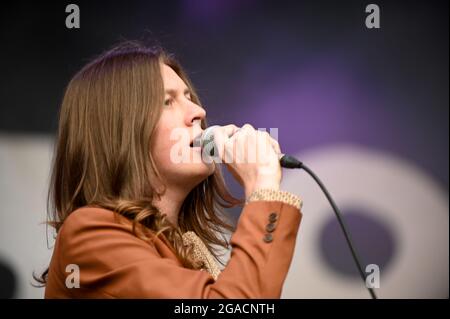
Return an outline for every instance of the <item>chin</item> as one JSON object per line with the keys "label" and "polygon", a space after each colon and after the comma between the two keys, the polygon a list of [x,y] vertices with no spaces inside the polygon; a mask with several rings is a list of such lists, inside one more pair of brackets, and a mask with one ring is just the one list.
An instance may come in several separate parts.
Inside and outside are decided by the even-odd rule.
{"label": "chin", "polygon": [[[166,162],[162,162],[160,166],[163,167],[162,175],[167,177],[167,180],[173,183],[180,185],[184,185],[187,187],[195,187],[214,173],[215,169],[215,162],[206,163],[201,160],[201,156],[197,156],[197,153],[194,153],[193,157],[181,163],[170,163],[171,161],[169,158]],[[192,158],[194,159],[192,162]]]}
{"label": "chin", "polygon": [[193,164],[190,170],[190,172],[191,174],[196,176],[203,177],[202,181],[204,179],[205,179],[214,173],[215,167],[214,163],[209,164],[205,163],[200,163],[198,164]]}
{"label": "chin", "polygon": [[188,179],[196,186],[202,182],[214,173],[214,165],[202,163],[200,164],[196,164],[192,165],[186,173],[186,180],[189,180]]}

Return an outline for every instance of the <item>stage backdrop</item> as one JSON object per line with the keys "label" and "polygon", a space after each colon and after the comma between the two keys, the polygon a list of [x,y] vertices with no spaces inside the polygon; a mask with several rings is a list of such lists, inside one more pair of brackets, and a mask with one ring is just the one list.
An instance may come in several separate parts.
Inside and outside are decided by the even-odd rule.
{"label": "stage backdrop", "polygon": [[[444,1],[375,1],[380,9],[380,29],[368,29],[365,24],[367,3],[360,1],[298,1],[294,2],[218,0],[214,1],[181,1],[161,2],[129,1],[125,4],[87,1],[77,1],[81,13],[79,29],[67,29],[65,25],[67,1],[22,1],[13,5],[3,5],[0,14],[0,68],[2,75],[0,93],[0,298],[42,298],[43,290],[32,286],[32,271],[40,272],[49,263],[54,234],[41,223],[45,220],[45,203],[59,106],[65,86],[73,74],[92,57],[122,39],[157,39],[183,63],[192,79],[207,111],[209,124],[249,123],[277,134],[283,151],[295,155],[306,163],[322,178],[340,207],[364,264],[377,264],[380,269],[380,288],[376,290],[380,298],[448,298],[449,221],[448,216],[449,105],[448,92],[448,3]],[[283,298],[369,298],[361,282],[332,211],[318,187],[304,171],[284,171],[283,188],[301,196],[304,201],[303,219],[297,240],[296,250],[283,292]],[[233,192],[237,195],[243,194],[227,175]],[[240,209],[229,211],[235,220],[239,217]]]}

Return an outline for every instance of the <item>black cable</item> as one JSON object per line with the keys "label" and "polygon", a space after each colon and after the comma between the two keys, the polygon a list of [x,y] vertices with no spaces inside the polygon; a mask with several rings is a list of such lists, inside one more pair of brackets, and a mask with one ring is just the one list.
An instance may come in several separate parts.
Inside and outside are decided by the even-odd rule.
{"label": "black cable", "polygon": [[351,241],[349,233],[346,228],[344,221],[341,216],[340,211],[334,201],[330,194],[319,178],[315,174],[313,171],[301,162],[292,157],[286,154],[280,161],[283,167],[290,168],[297,168],[305,170],[317,183],[321,189],[324,193],[333,209],[336,216],[339,222],[341,228],[343,232],[349,248],[356,264],[362,279],[372,298],[373,299],[378,299],[373,288],[367,287],[366,282],[366,276],[364,272],[356,252]]}

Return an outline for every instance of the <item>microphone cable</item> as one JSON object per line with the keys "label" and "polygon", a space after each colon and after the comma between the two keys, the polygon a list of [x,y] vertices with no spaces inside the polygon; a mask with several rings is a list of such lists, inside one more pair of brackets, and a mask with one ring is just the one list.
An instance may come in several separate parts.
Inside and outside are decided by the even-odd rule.
{"label": "microphone cable", "polygon": [[[343,219],[342,219],[340,211],[327,189],[315,173],[300,161],[294,157],[286,154],[279,154],[279,162],[282,167],[292,169],[302,169],[308,173],[317,183],[325,195],[334,211],[351,253],[365,286],[368,290],[373,300],[378,298],[377,297],[373,288],[367,286],[366,281],[367,279],[351,240]],[[206,129],[195,143],[201,145],[203,149],[202,151],[214,157],[216,147],[214,141],[214,125]]]}
{"label": "microphone cable", "polygon": [[322,190],[334,211],[349,248],[365,286],[368,290],[372,298],[373,299],[377,299],[376,293],[372,287],[368,287],[366,283],[366,275],[362,267],[356,251],[353,246],[350,236],[340,212],[340,211],[335,202],[326,188],[322,182],[314,172],[304,164],[300,161],[293,157],[289,155],[283,155],[280,159],[280,163],[282,167],[293,169],[302,169],[308,173],[312,177]]}

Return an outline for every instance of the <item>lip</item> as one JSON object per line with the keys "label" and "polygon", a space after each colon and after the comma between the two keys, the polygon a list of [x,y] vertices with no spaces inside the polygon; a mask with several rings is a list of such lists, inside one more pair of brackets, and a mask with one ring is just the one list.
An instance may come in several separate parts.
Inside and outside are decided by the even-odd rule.
{"label": "lip", "polygon": [[200,133],[194,134],[193,135],[192,140],[191,138],[189,145],[190,147],[195,149],[196,148],[201,148],[200,141],[200,139],[203,133],[203,131],[198,132]]}

